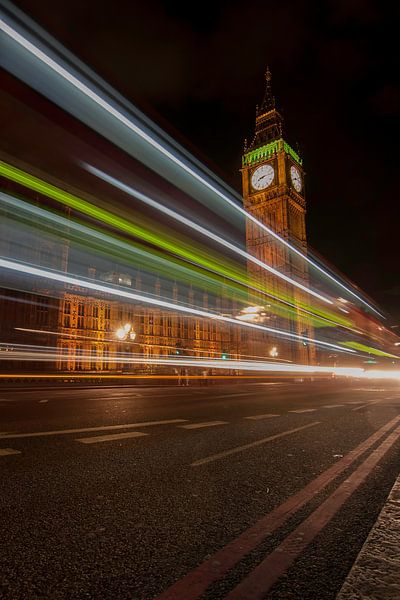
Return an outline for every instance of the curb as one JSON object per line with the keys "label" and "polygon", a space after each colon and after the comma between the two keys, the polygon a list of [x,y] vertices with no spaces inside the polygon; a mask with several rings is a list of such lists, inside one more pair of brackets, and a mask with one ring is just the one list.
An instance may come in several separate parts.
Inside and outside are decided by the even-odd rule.
{"label": "curb", "polygon": [[399,475],[378,518],[360,552],[341,589],[335,600],[400,600],[400,477]]}

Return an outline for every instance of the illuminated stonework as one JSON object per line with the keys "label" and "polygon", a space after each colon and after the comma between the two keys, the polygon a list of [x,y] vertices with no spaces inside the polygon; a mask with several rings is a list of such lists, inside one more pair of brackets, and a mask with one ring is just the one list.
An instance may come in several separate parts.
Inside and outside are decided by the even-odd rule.
{"label": "illuminated stonework", "polygon": [[[301,158],[282,137],[283,119],[276,107],[271,88],[271,74],[267,69],[265,94],[261,106],[257,107],[254,137],[249,147],[245,144],[245,149],[242,159],[242,190],[245,209],[263,223],[306,253],[307,245],[305,220],[306,208],[304,193],[304,175]],[[246,221],[246,241],[247,251],[259,260],[308,285],[308,274],[305,262],[292,254],[289,249],[267,235],[251,220]],[[298,306],[305,302],[305,294],[294,289],[267,273],[260,267],[252,263],[248,263],[249,274],[256,280],[266,282],[269,287],[283,294],[292,294],[297,301]],[[306,364],[315,363],[315,350],[313,346],[295,343],[286,354],[278,352],[282,358]],[[271,184],[264,189],[256,189],[252,184],[253,174],[262,165],[269,165],[273,168],[275,175]],[[313,327],[299,312],[289,325],[292,331],[302,336],[313,337]],[[287,327],[287,322],[278,323],[275,326]],[[265,335],[265,344],[271,344],[270,340]],[[253,354],[252,348],[248,347],[248,353]],[[295,170],[296,178],[290,176]]]}
{"label": "illuminated stonework", "polygon": [[[42,345],[56,347],[60,355],[55,368],[63,372],[86,372],[90,373],[131,371],[149,373],[155,369],[145,361],[150,358],[182,355],[217,358],[225,360],[245,357],[249,354],[270,359],[289,357],[290,343],[271,341],[267,335],[252,336],[242,328],[208,319],[186,316],[170,311],[114,300],[102,293],[88,293],[87,289],[66,285],[57,297],[40,285],[34,295],[22,294],[19,300],[25,311],[20,310],[13,320],[4,320],[7,326],[7,339],[19,344],[15,323],[26,332],[25,343],[32,343],[32,339],[39,340]],[[306,246],[304,184],[298,194],[290,181],[290,167],[295,164],[303,183],[302,160],[282,136],[282,119],[267,93],[263,103],[257,113],[255,137],[243,157],[243,194],[244,208],[285,238],[291,237],[292,241],[304,250]],[[204,267],[212,266],[208,257],[195,257],[174,246],[165,239],[90,202],[0,161],[0,176],[28,192],[28,198],[39,196],[54,200],[62,206],[66,217],[74,210],[108,226],[115,227],[124,233],[176,254],[181,253],[182,258],[196,262],[201,259]],[[248,222],[246,235],[247,251],[266,263],[302,280],[308,279],[302,262],[290,260],[287,249],[262,237],[254,223]],[[227,296],[223,286],[211,296],[204,288],[193,291],[191,286],[171,284],[170,297],[188,304],[210,309],[218,314],[237,314],[238,307]],[[37,264],[67,273],[70,256],[68,242],[61,238],[53,247],[37,249]],[[129,278],[119,272],[97,273],[89,267],[88,278],[141,290],[140,273]],[[270,312],[263,296],[259,319],[267,325],[288,330],[288,318],[277,308]],[[251,177],[255,169],[265,164],[271,167],[268,171],[274,175],[259,190],[251,189]],[[312,338],[312,332],[304,321],[293,319],[292,333],[301,334],[304,327]],[[0,301],[0,313],[10,315],[11,297]],[[305,348],[298,362],[312,362],[311,349]],[[165,291],[155,282],[149,293],[162,298]],[[249,270],[256,278],[269,277],[254,264]],[[292,290],[282,288],[280,297],[296,297]],[[130,356],[142,357],[140,364],[134,365],[128,361]],[[256,320],[257,315],[243,314],[241,320]],[[218,268],[222,275],[231,276],[222,263]],[[127,323],[134,335],[123,335]],[[126,356],[119,363],[115,358]],[[247,344],[252,337],[250,352]],[[44,366],[38,363],[38,370]]]}
{"label": "illuminated stonework", "polygon": [[258,164],[256,163],[262,162],[274,156],[276,153],[284,151],[298,164],[302,166],[302,160],[289,144],[282,139],[275,140],[265,145],[245,153],[242,158],[242,167]]}

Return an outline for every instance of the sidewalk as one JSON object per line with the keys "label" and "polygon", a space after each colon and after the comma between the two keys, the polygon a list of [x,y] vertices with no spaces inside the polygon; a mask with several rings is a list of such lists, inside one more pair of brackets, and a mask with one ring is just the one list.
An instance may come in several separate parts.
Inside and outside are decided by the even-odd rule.
{"label": "sidewalk", "polygon": [[335,600],[400,600],[400,475],[393,487],[383,508],[343,585]]}

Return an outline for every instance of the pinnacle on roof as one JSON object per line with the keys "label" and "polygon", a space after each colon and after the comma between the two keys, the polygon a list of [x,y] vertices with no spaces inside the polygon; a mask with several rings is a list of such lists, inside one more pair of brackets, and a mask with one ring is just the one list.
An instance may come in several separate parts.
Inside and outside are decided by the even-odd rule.
{"label": "pinnacle on roof", "polygon": [[283,123],[283,119],[276,107],[275,102],[275,98],[272,93],[271,80],[271,73],[268,66],[265,75],[266,86],[263,100],[260,106],[256,106],[256,116],[255,131],[253,139],[248,148],[250,150],[259,147],[282,137]]}
{"label": "pinnacle on roof", "polygon": [[271,82],[272,76],[268,66],[265,75],[266,85],[264,97],[262,102],[257,111],[257,116],[261,114],[265,113],[275,108],[275,98],[272,93],[272,87]]}

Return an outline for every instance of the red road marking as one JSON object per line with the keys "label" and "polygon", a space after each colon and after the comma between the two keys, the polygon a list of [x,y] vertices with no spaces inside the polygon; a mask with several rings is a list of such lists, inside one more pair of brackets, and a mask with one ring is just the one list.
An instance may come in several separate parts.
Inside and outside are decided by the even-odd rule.
{"label": "red road marking", "polygon": [[194,600],[200,597],[211,584],[221,578],[269,535],[280,527],[295,513],[348,467],[361,455],[373,445],[400,421],[400,417],[398,415],[378,430],[358,446],[295,494],[244,532],[237,538],[218,551],[181,579],[157,596],[156,600]]}
{"label": "red road marking", "polygon": [[386,437],[384,441],[309,517],[305,520],[272,552],[253,570],[249,576],[245,579],[226,596],[226,600],[263,600],[270,589],[321,530],[326,526],[348,499],[359,487],[386,453],[400,437],[400,427]]}

